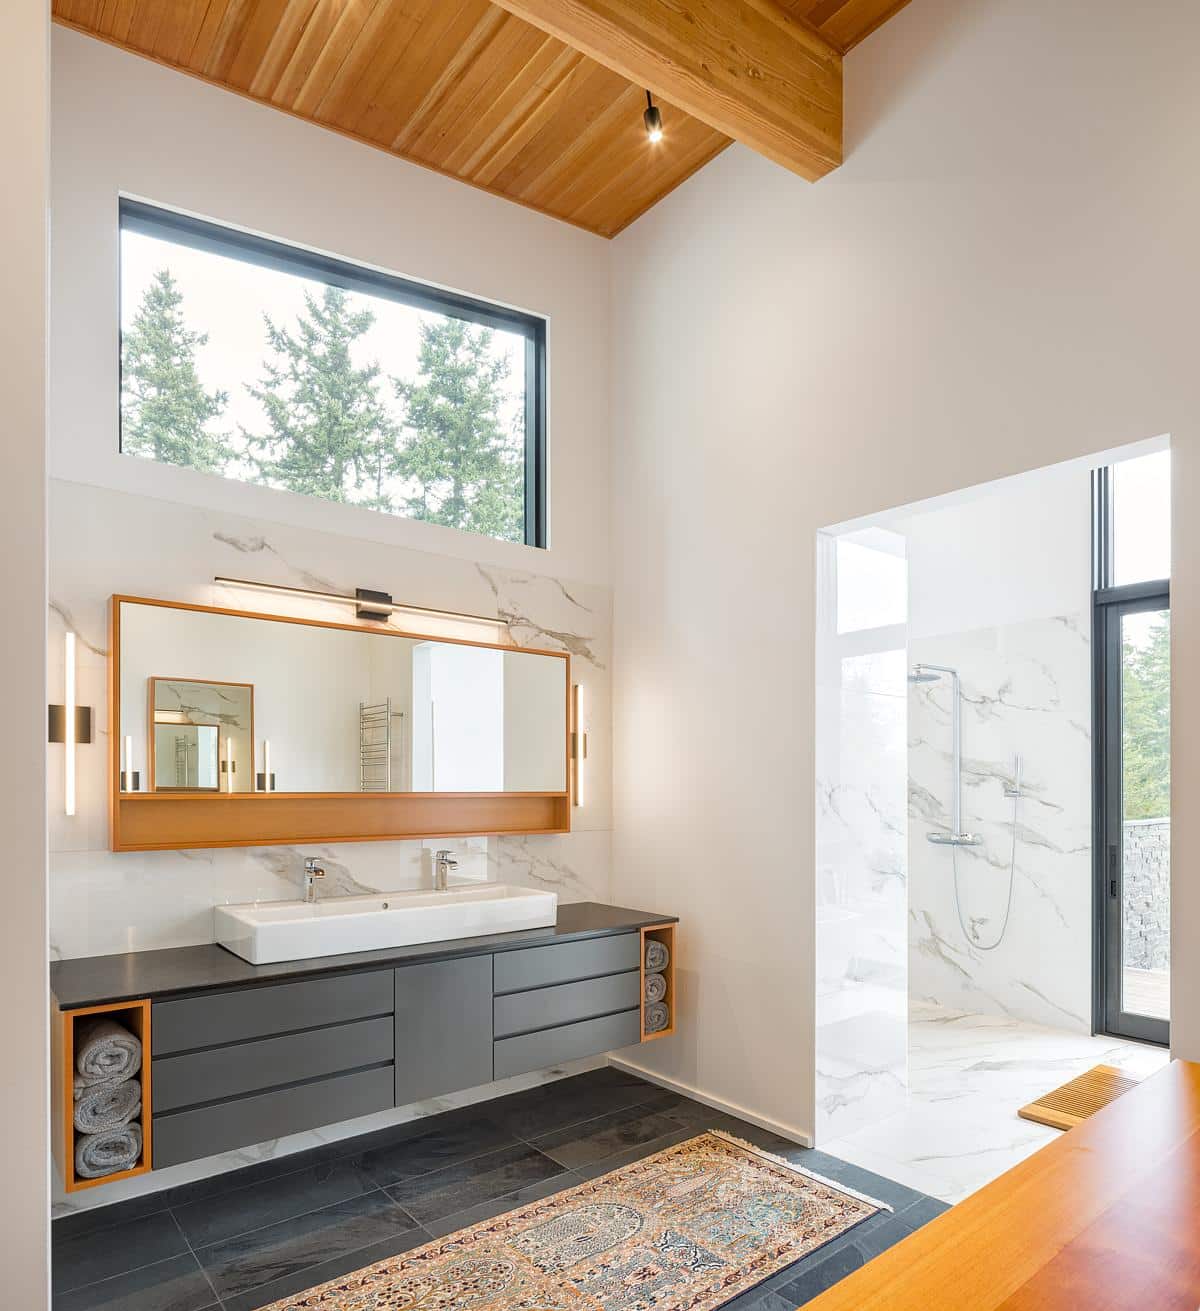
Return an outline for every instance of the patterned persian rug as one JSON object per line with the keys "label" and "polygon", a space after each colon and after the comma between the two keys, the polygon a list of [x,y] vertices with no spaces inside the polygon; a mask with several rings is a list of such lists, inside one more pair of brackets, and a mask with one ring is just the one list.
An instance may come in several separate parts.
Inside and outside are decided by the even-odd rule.
{"label": "patterned persian rug", "polygon": [[714,1130],[575,1187],[278,1302],[266,1311],[689,1311],[711,1311],[887,1207]]}

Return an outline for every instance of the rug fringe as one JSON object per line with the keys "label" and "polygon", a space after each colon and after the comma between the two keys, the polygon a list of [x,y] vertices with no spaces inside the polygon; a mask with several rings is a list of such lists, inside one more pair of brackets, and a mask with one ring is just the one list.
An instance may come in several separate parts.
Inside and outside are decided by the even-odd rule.
{"label": "rug fringe", "polygon": [[853,1189],[842,1183],[812,1171],[805,1167],[739,1138],[725,1130],[717,1129],[708,1129],[710,1134],[772,1163],[819,1182],[837,1191],[893,1214],[895,1209],[888,1204],[859,1191]]}

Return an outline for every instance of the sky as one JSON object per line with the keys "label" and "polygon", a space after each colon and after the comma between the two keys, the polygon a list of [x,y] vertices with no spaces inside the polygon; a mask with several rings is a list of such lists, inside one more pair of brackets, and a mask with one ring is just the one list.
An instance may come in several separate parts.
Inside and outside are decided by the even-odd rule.
{"label": "sky", "polygon": [[[230,402],[215,429],[237,434],[241,426],[261,432],[267,428],[262,408],[245,389],[261,381],[261,364],[267,353],[264,311],[280,326],[291,327],[304,307],[304,291],[320,295],[321,282],[174,243],[126,229],[121,233],[121,317],[123,333],[130,327],[153,276],[167,267],[183,297],[182,311],[190,330],[208,334],[208,342],[197,349],[197,371],[206,390],[226,390]],[[356,344],[351,358],[358,367],[377,360],[386,375],[415,379],[421,321],[438,316],[387,300],[352,294],[351,304],[369,304],[377,320]],[[493,338],[493,353],[509,360],[508,394],[501,417],[505,432],[523,414],[525,337],[496,329]],[[382,378],[378,394],[399,420],[404,412],[387,380]]]}

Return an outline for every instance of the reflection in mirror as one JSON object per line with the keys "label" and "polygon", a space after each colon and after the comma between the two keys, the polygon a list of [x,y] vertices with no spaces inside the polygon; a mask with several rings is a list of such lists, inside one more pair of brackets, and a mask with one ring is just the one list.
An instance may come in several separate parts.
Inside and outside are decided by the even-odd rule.
{"label": "reflection in mirror", "polygon": [[150,743],[152,790],[237,792],[253,790],[250,763],[254,738],[253,686],[249,684],[154,677],[149,678],[152,737]]}
{"label": "reflection in mirror", "polygon": [[[321,792],[566,792],[567,661],[558,655],[345,628],[125,601],[120,612],[120,733],[128,742],[148,742],[153,790]],[[171,679],[158,674],[164,667],[182,672]]]}

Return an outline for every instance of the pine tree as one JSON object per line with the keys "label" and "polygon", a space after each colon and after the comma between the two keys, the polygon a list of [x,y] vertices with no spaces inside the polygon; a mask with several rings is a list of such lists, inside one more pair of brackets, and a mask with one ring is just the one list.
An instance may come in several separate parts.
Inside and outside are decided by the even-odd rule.
{"label": "pine tree", "polygon": [[129,453],[167,463],[220,473],[233,454],[226,436],[209,431],[209,425],[223,414],[228,397],[224,391],[206,391],[196,373],[196,350],[207,342],[207,335],[188,330],[182,310],[183,298],[168,270],[161,268],[147,288],[130,329],[122,340],[122,449]]}
{"label": "pine tree", "polygon": [[524,541],[523,443],[517,436],[505,434],[500,413],[508,361],[491,355],[492,331],[454,318],[435,318],[422,322],[417,382],[393,381],[406,410],[406,439],[396,468],[418,489],[404,500],[408,514],[415,518],[509,540]]}
{"label": "pine tree", "polygon": [[265,315],[268,343],[277,358],[264,362],[262,384],[248,389],[265,409],[269,430],[265,435],[244,431],[249,456],[263,482],[299,493],[386,510],[393,509],[386,487],[396,470],[396,429],[378,395],[380,369],[376,363],[357,368],[352,359],[352,347],[375,323],[372,310],[354,308],[344,290],[326,285],[320,300],[306,291],[305,306],[294,331],[286,330]]}
{"label": "pine tree", "polygon": [[1170,631],[1169,614],[1153,623],[1144,645],[1123,642],[1122,667],[1122,768],[1125,819],[1159,818],[1170,815]]}

